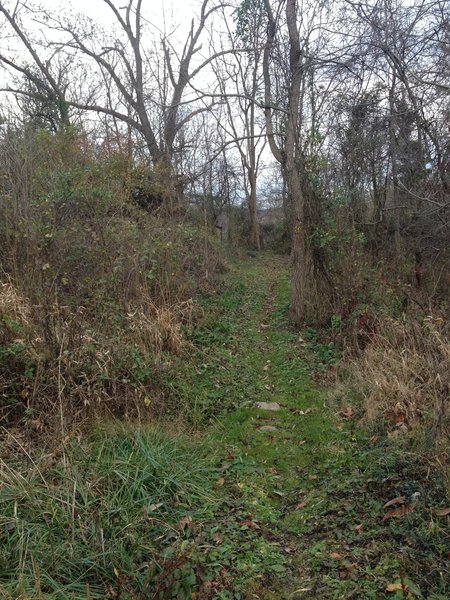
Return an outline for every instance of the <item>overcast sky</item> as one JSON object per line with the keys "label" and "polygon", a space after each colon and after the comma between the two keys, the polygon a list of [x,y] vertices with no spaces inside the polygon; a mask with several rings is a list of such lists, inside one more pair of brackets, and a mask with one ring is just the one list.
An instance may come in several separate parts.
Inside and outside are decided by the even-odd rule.
{"label": "overcast sky", "polygon": [[[170,35],[171,44],[181,49],[184,45],[193,19],[198,23],[198,17],[203,0],[142,0],[142,18],[144,30],[143,44],[148,46],[151,39],[156,40],[164,33]],[[107,32],[118,25],[112,11],[103,0],[33,0],[29,2],[22,0],[23,6],[39,6],[55,15],[73,14],[82,13],[93,19],[99,26],[103,26]],[[4,25],[5,29],[0,32],[0,50],[15,51],[27,58],[22,44],[17,41],[17,36],[13,34],[9,26]],[[207,35],[203,35],[199,44],[205,44],[196,56],[194,60],[205,60],[204,52],[208,53]],[[25,24],[27,31],[37,31],[42,28],[27,17]],[[123,8],[129,0],[113,0],[116,7]],[[4,72],[0,72],[0,82],[2,83],[8,79]],[[16,1],[11,0],[5,3],[11,10]],[[208,78],[207,68],[201,76]],[[145,33],[151,33],[151,37],[145,38]]]}
{"label": "overcast sky", "polygon": [[[142,13],[144,17],[162,29],[164,28],[164,20],[169,28],[175,24],[181,24],[185,25],[189,24],[193,16],[198,14],[201,4],[201,0],[143,0],[142,9]],[[106,26],[108,20],[112,21],[111,11],[103,0],[41,0],[41,5],[58,11],[71,9],[75,12],[82,12],[87,15],[96,20],[102,20]],[[128,0],[115,0],[115,4],[120,7],[126,4]]]}

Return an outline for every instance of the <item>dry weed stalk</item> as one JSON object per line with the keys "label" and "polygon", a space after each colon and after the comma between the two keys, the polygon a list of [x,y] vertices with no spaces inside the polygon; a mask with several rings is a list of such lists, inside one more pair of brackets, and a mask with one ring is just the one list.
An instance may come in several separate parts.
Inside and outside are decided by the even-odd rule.
{"label": "dry weed stalk", "polygon": [[131,331],[135,332],[140,343],[146,350],[154,353],[156,358],[160,358],[162,352],[166,351],[176,355],[181,353],[183,342],[182,325],[191,321],[194,304],[192,299],[172,304],[166,303],[159,306],[150,299],[145,307],[128,313],[128,319]]}
{"label": "dry weed stalk", "polygon": [[441,323],[429,317],[422,323],[413,322],[403,323],[388,318],[377,323],[377,332],[373,334],[371,341],[359,358],[351,361],[351,376],[357,388],[361,390],[365,399],[365,418],[369,421],[374,421],[382,415],[394,426],[412,426],[426,420],[434,438],[446,430],[450,417],[449,404],[450,376],[450,344],[444,333],[440,328]]}
{"label": "dry weed stalk", "polygon": [[29,301],[9,280],[3,283],[0,283],[0,316],[4,316],[19,323],[24,326],[29,326],[31,321],[31,307]]}

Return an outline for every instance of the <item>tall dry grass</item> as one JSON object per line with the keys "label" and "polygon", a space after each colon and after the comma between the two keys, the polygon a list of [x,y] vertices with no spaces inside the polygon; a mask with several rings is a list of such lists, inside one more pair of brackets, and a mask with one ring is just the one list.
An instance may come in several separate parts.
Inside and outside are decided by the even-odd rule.
{"label": "tall dry grass", "polygon": [[407,318],[401,320],[385,317],[376,321],[363,349],[357,354],[345,355],[337,372],[346,373],[338,385],[337,394],[342,398],[348,398],[348,388],[352,389],[354,395],[362,400],[362,418],[364,422],[380,426],[391,436],[399,436],[409,430],[421,432],[428,448],[439,447],[448,459],[450,428],[450,344],[448,327],[443,319],[429,316],[421,320]]}

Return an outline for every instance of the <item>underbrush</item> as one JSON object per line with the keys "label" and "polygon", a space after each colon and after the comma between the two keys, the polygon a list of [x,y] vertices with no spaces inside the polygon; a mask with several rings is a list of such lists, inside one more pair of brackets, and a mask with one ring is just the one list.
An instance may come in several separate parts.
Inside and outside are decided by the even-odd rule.
{"label": "underbrush", "polygon": [[[237,455],[232,457],[222,441],[223,431],[201,439],[170,433],[161,429],[137,427],[110,425],[39,457],[24,454],[19,440],[9,433],[8,442],[10,453],[6,463],[0,460],[0,599],[5,600],[47,600],[127,599],[177,600],[204,599],[238,600],[248,597],[245,592],[249,586],[275,580],[286,571],[286,558],[269,529],[255,524],[250,516],[259,510],[254,496],[262,471],[258,463],[236,448]],[[277,512],[261,490],[261,518],[275,519]]]}
{"label": "underbrush", "polygon": [[[269,257],[262,257],[230,268],[226,290],[202,299],[202,314],[196,311],[187,335],[192,350],[177,358],[163,351],[160,361],[171,361],[161,372],[161,381],[180,403],[189,403],[192,424],[201,426],[202,435],[174,435],[174,424],[169,431],[136,425],[102,427],[88,435],[68,438],[48,452],[28,454],[19,431],[12,430],[4,437],[4,462],[0,466],[0,598],[4,600],[73,599],[103,598],[113,600],[168,599],[227,600],[296,598],[385,598],[388,586],[406,585],[396,596],[440,600],[448,597],[447,557],[448,525],[446,490],[440,471],[418,452],[413,432],[389,437],[359,426],[355,410],[332,410],[307,373],[325,369],[333,360],[331,346],[322,344],[312,329],[300,335],[288,323],[289,284],[283,261]],[[254,406],[257,401],[277,402],[280,410],[272,412]]]}
{"label": "underbrush", "polygon": [[300,569],[306,582],[304,598],[396,598],[445,600],[449,594],[448,560],[449,533],[447,511],[448,493],[442,473],[418,452],[415,437],[396,439],[370,437],[356,422],[348,421],[342,429],[348,439],[340,448],[334,447],[334,454],[324,466],[323,480],[306,496],[306,502],[313,507],[314,518],[305,519],[298,529],[302,557]]}
{"label": "underbrush", "polygon": [[[309,311],[323,317],[302,332],[301,345],[307,355],[312,349],[316,362],[312,369],[317,377],[332,385],[336,374],[337,384],[331,395],[338,397],[344,409],[351,405],[365,425],[395,437],[407,431],[414,431],[430,451],[441,460],[448,461],[447,441],[450,430],[450,347],[448,279],[448,250],[428,247],[423,239],[403,238],[396,247],[387,230],[376,240],[371,240],[341,219],[328,218],[316,241],[324,254],[330,294],[314,296],[316,305]],[[426,247],[422,253],[416,250],[422,246]]]}
{"label": "underbrush", "polygon": [[[217,286],[224,262],[217,244],[194,210],[178,209],[176,217],[154,207],[161,193],[161,182],[152,186],[152,170],[147,168],[146,190],[142,186],[142,167],[131,167],[128,159],[120,154],[104,156],[77,131],[70,129],[54,136],[46,132],[10,132],[0,144],[2,185],[0,191],[0,417],[6,425],[26,425],[31,434],[60,429],[63,433],[92,413],[122,416],[139,416],[181,409],[164,392],[159,384],[164,354],[180,355],[185,343],[181,327],[189,323],[194,307],[193,297],[200,291],[211,291]],[[136,189],[140,191],[139,206],[133,195]]]}
{"label": "underbrush", "polygon": [[362,419],[363,425],[372,427],[375,431],[387,433],[390,437],[398,437],[413,431],[420,447],[443,463],[448,463],[448,441],[450,433],[450,342],[445,322],[440,318],[426,317],[420,319],[404,316],[403,320],[385,317],[373,322],[371,332],[366,334],[365,347],[357,352],[348,352],[337,366],[337,387],[334,393],[340,398],[342,403],[352,405]]}

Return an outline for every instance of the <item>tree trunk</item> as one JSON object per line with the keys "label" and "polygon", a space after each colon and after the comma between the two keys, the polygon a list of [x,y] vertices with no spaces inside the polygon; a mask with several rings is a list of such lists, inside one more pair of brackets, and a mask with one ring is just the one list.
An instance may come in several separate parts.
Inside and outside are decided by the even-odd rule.
{"label": "tree trunk", "polygon": [[305,236],[304,203],[304,199],[299,171],[295,164],[288,166],[286,171],[288,192],[292,209],[292,248],[291,252],[292,260],[291,293],[291,313],[294,319],[299,322],[303,320],[305,313],[305,287],[307,275]]}
{"label": "tree trunk", "polygon": [[396,76],[394,70],[392,84],[389,91],[389,108],[390,112],[389,119],[389,149],[391,164],[391,177],[390,181],[391,201],[393,213],[394,239],[396,259],[400,258],[400,219],[398,191],[398,173],[397,150],[397,144],[395,131],[396,127],[396,115],[395,96]]}
{"label": "tree trunk", "polygon": [[299,135],[300,120],[301,86],[304,74],[303,70],[300,38],[297,22],[297,0],[286,0],[286,18],[289,41],[289,71],[290,79],[289,83],[287,116],[285,142],[283,148],[279,147],[276,141],[272,112],[272,103],[270,66],[270,57],[276,34],[277,26],[269,0],[264,0],[268,19],[267,38],[263,58],[263,71],[265,86],[265,116],[267,136],[270,148],[275,158],[280,164],[284,173],[292,212],[292,268],[291,291],[291,313],[294,319],[299,322],[303,320],[305,312],[306,283],[307,269],[306,260],[304,198],[300,164],[302,160]]}
{"label": "tree trunk", "polygon": [[179,179],[177,175],[173,164],[169,156],[164,154],[154,164],[154,171],[156,187],[159,193],[161,205],[168,214],[174,214],[178,206],[179,192],[178,187]]}
{"label": "tree trunk", "polygon": [[290,50],[289,55],[290,77],[290,87],[285,147],[284,157],[286,164],[287,187],[291,202],[293,220],[292,225],[292,277],[291,300],[291,314],[299,322],[303,320],[305,313],[305,289],[307,273],[306,264],[304,194],[300,170],[303,159],[300,152],[299,121],[301,86],[303,78],[303,74],[300,38],[297,23],[297,0],[286,0],[286,15],[289,37]]}
{"label": "tree trunk", "polygon": [[256,174],[252,172],[249,172],[249,196],[248,201],[250,226],[249,227],[249,241],[251,246],[258,251],[261,250],[260,228],[258,219],[257,206]]}

